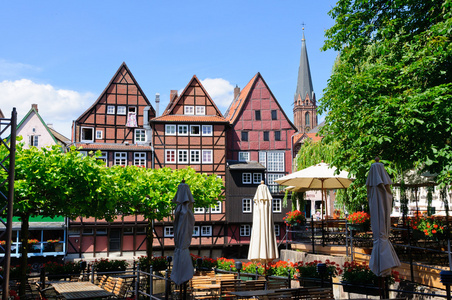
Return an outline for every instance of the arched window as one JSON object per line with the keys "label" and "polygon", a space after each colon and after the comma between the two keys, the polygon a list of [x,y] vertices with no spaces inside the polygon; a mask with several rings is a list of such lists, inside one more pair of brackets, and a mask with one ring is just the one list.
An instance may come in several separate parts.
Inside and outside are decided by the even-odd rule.
{"label": "arched window", "polygon": [[310,114],[311,113],[307,112],[305,114],[305,126],[310,126]]}

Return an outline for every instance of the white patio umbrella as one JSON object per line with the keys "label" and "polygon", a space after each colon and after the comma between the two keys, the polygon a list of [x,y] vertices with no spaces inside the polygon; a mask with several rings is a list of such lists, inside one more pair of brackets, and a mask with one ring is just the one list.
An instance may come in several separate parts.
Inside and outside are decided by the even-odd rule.
{"label": "white patio umbrella", "polygon": [[354,179],[350,178],[348,172],[342,171],[338,174],[336,174],[336,167],[331,167],[327,164],[322,162],[322,163],[317,164],[277,179],[275,182],[281,185],[288,186],[290,191],[322,190],[322,203],[324,203],[326,197],[324,195],[327,189],[347,189]]}
{"label": "white patio umbrella", "polygon": [[266,263],[275,259],[279,258],[279,256],[274,228],[272,208],[272,196],[267,186],[262,182],[258,187],[253,200],[253,220],[250,244],[249,247],[248,259],[251,260]]}
{"label": "white patio umbrella", "polygon": [[194,200],[189,187],[183,180],[181,184],[179,184],[177,192],[173,200],[177,205],[175,210],[174,229],[174,234],[175,248],[173,260],[173,268],[171,274],[171,280],[179,285],[191,279],[194,274],[194,270],[189,250],[191,242],[195,220],[193,209]]}
{"label": "white patio umbrella", "polygon": [[397,267],[401,265],[398,257],[391,243],[388,238],[390,230],[390,215],[392,208],[392,194],[390,188],[392,182],[389,176],[385,170],[383,164],[378,162],[372,164],[366,181],[367,191],[367,195],[369,203],[371,219],[371,226],[373,234],[373,247],[369,264],[370,269],[378,276],[389,276],[392,268]]}

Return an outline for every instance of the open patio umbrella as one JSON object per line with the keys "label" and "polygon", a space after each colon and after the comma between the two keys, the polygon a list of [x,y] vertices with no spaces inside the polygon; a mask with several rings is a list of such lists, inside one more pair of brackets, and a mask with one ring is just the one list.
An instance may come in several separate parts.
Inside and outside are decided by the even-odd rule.
{"label": "open patio umbrella", "polygon": [[377,158],[375,163],[372,164],[366,181],[367,191],[367,195],[369,203],[371,219],[371,226],[373,234],[373,247],[369,264],[370,269],[378,276],[389,276],[392,268],[397,267],[401,265],[398,257],[391,243],[388,238],[390,229],[390,215],[392,207],[392,194],[390,188],[392,182],[383,165]]}
{"label": "open patio umbrella", "polygon": [[189,187],[183,180],[181,184],[179,184],[177,192],[173,200],[177,205],[175,210],[174,229],[174,234],[175,248],[173,262],[173,268],[171,274],[171,279],[175,284],[179,285],[191,279],[194,274],[194,270],[189,250],[191,242],[195,220],[193,209],[194,200]]}
{"label": "open patio umbrella", "polygon": [[275,259],[279,258],[275,232],[274,228],[272,208],[272,196],[267,186],[262,182],[258,187],[253,200],[253,222],[248,257],[249,260],[266,263]]}
{"label": "open patio umbrella", "polygon": [[322,162],[322,163],[317,164],[277,179],[275,182],[281,185],[288,186],[290,191],[322,190],[322,203],[324,203],[325,199],[324,195],[327,189],[344,189],[349,187],[353,180],[346,171],[342,171],[338,174],[336,174],[336,167],[331,167],[327,164]]}

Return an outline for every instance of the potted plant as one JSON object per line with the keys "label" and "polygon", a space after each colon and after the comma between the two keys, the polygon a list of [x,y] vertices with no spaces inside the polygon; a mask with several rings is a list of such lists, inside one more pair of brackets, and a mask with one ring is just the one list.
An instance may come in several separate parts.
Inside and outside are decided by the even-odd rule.
{"label": "potted plant", "polygon": [[102,257],[102,259],[94,261],[93,266],[97,271],[98,272],[118,272],[125,271],[128,265],[127,261],[123,260],[115,260],[103,259]]}
{"label": "potted plant", "polygon": [[[295,268],[297,272],[297,277],[300,282],[300,286],[319,286],[322,279],[327,279],[335,277],[341,274],[342,270],[336,262],[335,262],[328,259],[323,263],[319,260],[315,260],[310,262],[305,262],[301,261],[295,264]],[[318,273],[318,264],[325,264],[326,266],[326,270],[324,278],[322,278],[322,274]]]}
{"label": "potted plant", "polygon": [[56,280],[58,280],[71,277],[71,275],[79,275],[81,271],[80,263],[78,262],[68,262],[62,263],[49,261],[43,265],[44,269],[47,274],[49,279]]}
{"label": "potted plant", "polygon": [[28,247],[28,250],[31,252],[40,252],[41,248],[40,249],[40,245],[38,245],[39,241],[36,239],[28,239],[27,243]]}
{"label": "potted plant", "polygon": [[290,274],[294,274],[295,269],[295,265],[294,263],[280,260],[275,263],[270,263],[267,271],[267,275],[284,277],[287,278]]}
{"label": "potted plant", "polygon": [[287,212],[285,217],[283,219],[286,224],[292,231],[292,236],[294,240],[298,240],[302,238],[303,236],[303,232],[307,229],[305,228],[306,220],[305,213],[298,210],[294,210],[294,211]]}
{"label": "potted plant", "polygon": [[223,270],[229,271],[231,270],[235,272],[236,271],[235,267],[235,263],[234,259],[229,259],[222,257],[221,257],[217,259],[217,268]]}
{"label": "potted plant", "polygon": [[427,239],[438,240],[442,238],[444,234],[444,225],[441,219],[436,218],[431,216],[425,216],[418,216],[409,219],[409,224],[413,231],[413,239]]}
{"label": "potted plant", "polygon": [[213,270],[213,268],[217,267],[217,261],[218,260],[207,257],[206,256],[202,257],[192,254],[190,254],[192,259],[193,267],[198,269],[199,270],[204,271],[208,271]]}
{"label": "potted plant", "polygon": [[167,257],[165,256],[153,256],[149,258],[146,256],[142,256],[138,258],[138,262],[140,265],[140,269],[143,270],[148,270],[148,269],[151,265],[153,269],[153,271],[161,271],[166,269],[167,267]]}
{"label": "potted plant", "polygon": [[370,227],[370,216],[367,212],[361,211],[350,214],[347,218],[349,231],[350,230],[357,231],[368,231]]}
{"label": "potted plant", "polygon": [[49,239],[48,241],[47,239],[47,244],[49,251],[62,252],[63,250],[63,244],[61,244],[59,239]]}
{"label": "potted plant", "polygon": [[[380,292],[378,287],[378,283],[379,277],[374,274],[370,269],[368,265],[358,263],[354,261],[352,262],[345,262],[343,266],[342,278],[342,282],[343,288],[345,292],[354,293],[364,294],[369,295],[379,295]],[[393,270],[391,274],[388,278],[389,284],[392,284],[397,281],[400,281],[398,272]]]}

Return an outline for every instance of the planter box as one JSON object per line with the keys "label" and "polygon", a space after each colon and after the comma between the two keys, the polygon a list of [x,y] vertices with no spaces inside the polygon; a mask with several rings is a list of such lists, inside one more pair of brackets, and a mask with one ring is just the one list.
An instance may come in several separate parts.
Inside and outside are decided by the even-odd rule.
{"label": "planter box", "polygon": [[348,224],[348,229],[351,231],[355,231],[364,232],[369,231],[370,227],[370,224],[366,223],[362,224]]}
{"label": "planter box", "polygon": [[344,292],[360,294],[376,296],[380,295],[380,291],[378,287],[377,286],[369,285],[355,285],[344,281],[340,283],[342,283]]}

